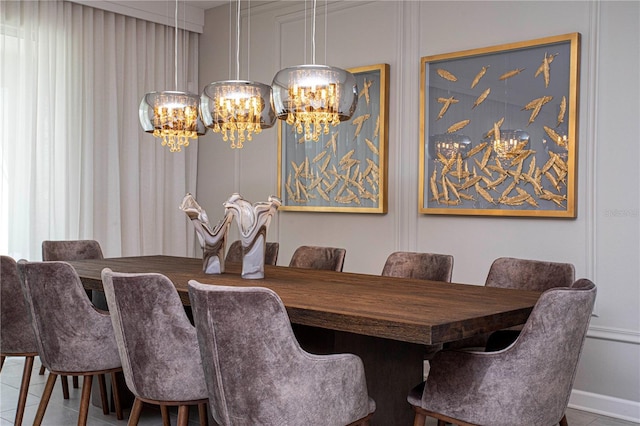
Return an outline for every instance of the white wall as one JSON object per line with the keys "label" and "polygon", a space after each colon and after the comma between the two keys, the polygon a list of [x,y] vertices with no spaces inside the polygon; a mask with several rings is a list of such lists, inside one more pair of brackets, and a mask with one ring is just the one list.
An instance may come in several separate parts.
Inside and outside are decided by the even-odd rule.
{"label": "white wall", "polygon": [[[399,249],[454,254],[454,281],[482,285],[491,261],[500,255],[568,262],[575,264],[577,276],[591,278],[598,286],[597,304],[571,400],[572,406],[640,422],[640,180],[639,165],[640,103],[640,2],[551,2],[353,1],[329,3],[326,63],[344,68],[381,63],[390,63],[389,168],[389,213],[382,215],[293,212],[280,211],[272,223],[268,239],[280,242],[279,264],[287,265],[294,248],[303,244],[329,245],[347,248],[345,271],[379,274],[388,253]],[[418,215],[419,88],[420,57],[569,33],[582,33],[582,47],[578,153],[578,219],[546,219]],[[219,135],[211,133],[199,140],[198,200],[214,219],[223,215],[222,203],[235,191],[252,201],[263,201],[277,190],[277,132],[273,129],[265,131],[239,151],[229,149]],[[280,68],[309,62],[310,47],[304,59],[304,2],[252,2],[250,19],[251,41],[250,73],[247,77],[247,39],[241,42],[241,77],[268,83]],[[229,8],[220,7],[207,11],[200,53],[200,86],[235,76],[235,58],[229,54]],[[325,63],[324,2],[318,2],[317,63]],[[243,16],[243,31],[247,29],[246,10]]]}

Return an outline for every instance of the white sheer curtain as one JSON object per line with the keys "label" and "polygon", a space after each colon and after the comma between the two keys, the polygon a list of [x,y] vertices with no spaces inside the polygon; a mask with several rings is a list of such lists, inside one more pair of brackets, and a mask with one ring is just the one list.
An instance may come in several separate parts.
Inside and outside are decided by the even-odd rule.
{"label": "white sheer curtain", "polygon": [[[91,238],[99,241],[106,256],[150,254],[194,255],[194,235],[191,225],[178,207],[186,192],[195,193],[197,165],[197,141],[179,153],[171,153],[154,138],[140,130],[138,108],[141,97],[147,92],[157,90],[176,90],[174,79],[174,28],[63,1],[2,1],[0,5],[0,160],[2,171],[0,191],[0,252],[18,258],[41,260],[41,242],[46,239],[68,239]],[[198,92],[198,34],[178,31],[178,90]]]}

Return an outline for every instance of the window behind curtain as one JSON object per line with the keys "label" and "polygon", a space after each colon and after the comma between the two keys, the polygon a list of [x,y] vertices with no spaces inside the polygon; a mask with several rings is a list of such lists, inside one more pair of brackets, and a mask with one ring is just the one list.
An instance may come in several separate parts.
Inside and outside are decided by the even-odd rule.
{"label": "window behind curtain", "polygon": [[[155,90],[175,90],[174,69],[173,28],[63,1],[29,2],[0,1],[0,162],[2,169],[0,187],[0,252],[19,258],[40,260],[42,240],[90,238],[98,240],[107,256],[150,254],[193,255],[195,233],[178,206],[185,192],[195,192],[197,141],[178,154],[170,153],[151,136],[141,131],[138,121],[138,105],[144,93]],[[198,34],[179,31],[178,89],[197,93]]]}

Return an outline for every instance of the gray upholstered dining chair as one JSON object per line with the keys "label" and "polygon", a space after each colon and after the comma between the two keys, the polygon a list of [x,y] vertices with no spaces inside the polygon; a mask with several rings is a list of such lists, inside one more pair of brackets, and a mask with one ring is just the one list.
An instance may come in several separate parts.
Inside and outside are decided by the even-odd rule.
{"label": "gray upholstered dining chair", "polygon": [[6,357],[15,356],[25,357],[23,372],[20,388],[14,425],[21,426],[23,417],[34,359],[38,355],[36,339],[32,327],[22,290],[16,261],[8,256],[0,256],[0,305],[0,371]]}
{"label": "gray upholstered dining chair", "polygon": [[512,258],[513,257],[503,257],[495,259],[490,267],[484,286],[491,287],[512,288],[524,290],[545,291],[551,288],[571,286],[575,279],[575,269],[572,264],[537,260]]}
{"label": "gray upholstered dining chair", "polygon": [[43,261],[67,261],[91,259],[103,259],[103,255],[100,244],[94,240],[61,240],[57,241],[51,240],[46,240],[42,242],[42,257]]}
{"label": "gray upholstered dining chair", "polygon": [[[242,263],[243,259],[243,253],[242,244],[240,240],[236,240],[230,245],[227,253],[225,258],[225,262],[235,262]],[[279,248],[279,242],[266,242],[265,259],[265,265],[276,265],[278,256]]]}
{"label": "gray upholstered dining chair", "polygon": [[517,426],[567,424],[564,414],[568,403],[576,371],[589,323],[596,295],[596,286],[588,279],[580,279],[570,287],[551,288],[542,294],[517,339],[507,348],[494,352],[483,352],[456,350],[439,352],[432,360],[428,379],[409,392],[408,399],[415,412],[415,425],[423,425],[427,416],[438,418],[441,426],[445,421],[466,425]]}
{"label": "gray upholstered dining chair", "polygon": [[304,351],[299,345],[293,333],[285,307],[276,293],[269,289],[257,287],[233,287],[201,284],[191,279],[188,285],[209,396],[210,409],[217,423],[224,426],[241,425],[320,425],[324,426],[367,425],[375,409],[375,403],[368,396],[364,368],[360,358],[352,354],[315,355]]}
{"label": "gray upholstered dining chair", "polygon": [[102,272],[102,279],[127,386],[136,395],[128,424],[134,426],[138,424],[144,402],[160,406],[163,424],[169,424],[168,406],[178,406],[178,426],[186,426],[189,419],[189,406],[198,406],[201,426],[207,426],[207,415],[206,408],[208,395],[199,352],[195,327],[190,323],[174,285],[166,276],[154,273],[138,274],[115,273],[106,267]]}
{"label": "gray upholstered dining chair", "polygon": [[[46,240],[42,242],[42,261],[69,261],[91,259],[103,259],[103,253],[100,244],[95,240]],[[61,380],[64,398],[68,400],[69,394],[67,380],[66,376],[61,376]],[[78,389],[78,377],[73,375],[73,387]],[[92,298],[92,290],[85,290],[89,298]],[[39,374],[44,374],[44,366],[41,366]]]}
{"label": "gray upholstered dining chair", "polygon": [[[90,399],[93,376],[98,376],[103,412],[109,415],[109,403],[104,375],[109,373],[114,381],[116,372],[122,371],[120,358],[109,314],[96,308],[88,298],[74,268],[66,262],[29,262],[20,259],[18,266],[24,294],[30,314],[32,328],[35,333],[40,359],[50,373],[46,383],[33,425],[41,424],[56,380],[58,375],[84,376],[78,421],[79,426],[86,424]],[[117,386],[113,386],[113,396],[117,419],[123,418]]]}
{"label": "gray upholstered dining chair", "polygon": [[[568,287],[572,285],[575,279],[575,269],[573,264],[529,259],[524,259],[509,257],[501,257],[494,260],[491,265],[485,283],[485,287],[492,287],[507,288],[536,291],[542,292],[549,289],[559,287]],[[492,351],[509,345],[515,340],[522,326],[517,326],[509,329],[481,335],[444,345],[445,348],[480,347],[487,347]]]}
{"label": "gray upholstered dining chair", "polygon": [[390,254],[387,259],[383,268],[381,275],[385,276],[409,278],[438,281],[450,282],[452,277],[454,258],[450,255],[430,253],[423,253],[399,251]]}
{"label": "gray upholstered dining chair", "polygon": [[341,248],[314,246],[300,246],[293,253],[289,266],[293,267],[323,270],[332,270],[341,272],[343,268],[346,253],[346,249]]}

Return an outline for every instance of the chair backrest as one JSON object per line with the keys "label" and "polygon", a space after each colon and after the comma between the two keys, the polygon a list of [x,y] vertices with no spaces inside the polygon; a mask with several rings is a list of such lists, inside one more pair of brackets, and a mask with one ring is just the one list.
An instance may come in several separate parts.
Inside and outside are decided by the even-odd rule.
{"label": "chair backrest", "polygon": [[107,268],[102,271],[102,279],[127,386],[138,397],[161,401],[190,401],[207,398],[207,393],[198,345],[195,327],[190,323],[174,284],[164,275],[152,273],[140,274],[116,273]]}
{"label": "chair backrest", "polygon": [[439,351],[431,361],[431,368],[422,393],[422,408],[461,420],[467,424],[490,425],[548,425],[557,424],[563,416],[568,404],[579,359],[584,343],[596,296],[596,286],[588,279],[580,279],[570,287],[552,288],[542,293],[517,339],[505,348],[494,352],[456,351]]}
{"label": "chair backrest", "polygon": [[346,249],[329,247],[309,246],[300,246],[293,253],[289,266],[294,267],[311,269],[343,271],[344,260],[346,253]]}
{"label": "chair backrest", "polygon": [[44,262],[28,262],[20,259],[18,267],[28,308],[35,332],[39,355],[44,365],[54,372],[80,372],[95,371],[97,366],[101,369],[120,368],[121,364],[110,319],[106,313],[96,309],[90,301],[74,268],[69,263],[56,261]]}
{"label": "chair backrest", "polygon": [[[240,240],[236,240],[230,245],[227,253],[225,259],[226,262],[236,262],[241,263],[243,259],[243,252],[242,245]],[[279,249],[279,242],[266,242],[265,260],[265,264],[270,265],[276,265]]]}
{"label": "chair backrest", "polygon": [[223,425],[310,425],[349,424],[344,412],[357,412],[355,419],[366,416],[370,411],[362,361],[354,355],[348,354],[318,356],[307,353],[300,347],[294,335],[286,309],[277,294],[270,289],[257,287],[233,287],[203,284],[190,280],[189,292],[209,394],[210,409],[217,423]]}
{"label": "chair backrest", "polygon": [[42,257],[43,261],[69,261],[91,259],[103,259],[103,255],[100,244],[94,240],[62,240],[58,241],[46,240],[42,242]]}
{"label": "chair backrest", "polygon": [[[505,360],[512,364],[502,372],[511,371],[501,379],[513,381],[510,402],[517,401],[524,405],[523,410],[548,416],[549,422],[542,421],[537,424],[552,424],[562,418],[568,404],[579,359],[584,343],[597,292],[596,286],[589,279],[580,279],[570,287],[553,288],[543,293],[538,301],[517,340],[504,351]],[[522,378],[527,379],[524,387]]]}
{"label": "chair backrest", "polygon": [[419,279],[437,281],[451,282],[454,258],[450,255],[429,253],[403,252],[394,252],[388,256],[382,271],[382,276],[387,276]]}
{"label": "chair backrest", "polygon": [[16,262],[12,257],[2,255],[0,259],[1,266],[0,273],[0,351],[3,357],[10,354],[32,354],[37,353],[37,345],[31,322],[23,293]]}
{"label": "chair backrest", "polygon": [[538,291],[544,291],[556,287],[570,287],[573,283],[575,279],[575,269],[573,265],[569,263],[562,263],[506,257],[495,259],[491,266],[485,284],[486,286],[491,287],[513,288],[518,289]]}

